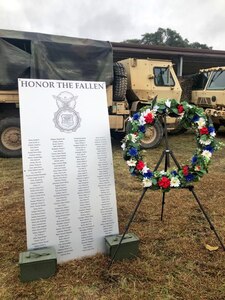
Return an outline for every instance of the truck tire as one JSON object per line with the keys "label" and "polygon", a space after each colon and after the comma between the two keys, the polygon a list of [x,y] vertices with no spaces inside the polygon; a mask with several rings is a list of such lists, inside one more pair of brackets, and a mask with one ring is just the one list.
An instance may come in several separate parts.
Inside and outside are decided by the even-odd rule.
{"label": "truck tire", "polygon": [[121,101],[125,100],[126,96],[127,86],[127,75],[124,66],[120,63],[114,63],[113,68],[114,73],[113,90],[113,100],[116,101]]}
{"label": "truck tire", "polygon": [[[146,132],[145,131],[145,136],[141,141],[141,147],[145,149],[149,149],[157,147],[160,143],[163,137],[164,133],[163,127],[160,121],[158,120],[157,119],[154,125],[154,126],[148,128]],[[126,130],[127,135],[130,131],[130,123],[127,123]]]}
{"label": "truck tire", "polygon": [[163,133],[164,133],[162,123],[158,120],[157,119],[154,125],[154,126],[148,128],[145,133],[145,137],[141,140],[141,147],[145,149],[149,149],[157,147],[160,143],[163,137]]}
{"label": "truck tire", "polygon": [[18,117],[7,117],[1,120],[0,121],[0,156],[10,158],[21,157],[22,153],[21,148],[21,139],[20,126],[20,122]]}

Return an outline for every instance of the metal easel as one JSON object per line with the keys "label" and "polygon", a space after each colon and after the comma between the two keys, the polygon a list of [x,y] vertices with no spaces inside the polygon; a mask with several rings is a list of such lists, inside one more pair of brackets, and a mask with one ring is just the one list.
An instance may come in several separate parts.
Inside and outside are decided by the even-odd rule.
{"label": "metal easel", "polygon": [[[164,170],[166,172],[168,168],[170,165],[170,159],[171,157],[178,169],[181,169],[181,167],[172,151],[169,147],[168,138],[168,133],[166,123],[166,115],[162,115],[162,119],[164,127],[164,132],[165,148],[162,153],[161,156],[154,169],[154,171],[158,171],[158,168],[165,157],[165,161]],[[121,244],[125,236],[128,231],[131,224],[144,197],[146,192],[149,188],[144,187],[141,195],[132,213],[123,233],[119,243],[114,253],[114,254],[109,263],[108,268],[109,270],[112,265],[121,246]],[[225,252],[225,247],[215,228],[206,212],[201,203],[197,195],[194,190],[194,185],[190,185],[182,188],[188,189],[192,194],[198,205],[209,225],[211,230],[213,231],[215,235],[223,249]],[[161,222],[163,220],[163,216],[165,203],[165,198],[166,192],[163,192],[162,195]]]}

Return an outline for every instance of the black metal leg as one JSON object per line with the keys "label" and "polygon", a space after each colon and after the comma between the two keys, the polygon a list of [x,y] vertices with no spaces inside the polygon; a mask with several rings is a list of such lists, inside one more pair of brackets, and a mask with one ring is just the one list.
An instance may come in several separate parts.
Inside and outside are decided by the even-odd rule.
{"label": "black metal leg", "polygon": [[161,216],[161,221],[163,221],[164,205],[165,205],[165,192],[163,192],[162,199],[162,203]]}
{"label": "black metal leg", "polygon": [[178,169],[181,169],[181,167],[173,153],[174,152],[170,150],[170,154],[174,161]]}
{"label": "black metal leg", "polygon": [[194,191],[194,187],[192,186],[190,186],[189,189],[192,193],[200,208],[203,214],[208,222],[210,226],[210,228],[214,233],[221,245],[224,251],[225,251],[225,247],[216,230],[214,226],[208,216],[198,198],[195,192]]}
{"label": "black metal leg", "polygon": [[170,150],[166,150],[166,163],[167,167],[170,167],[171,166],[170,161],[170,155],[169,157],[170,153]]}
{"label": "black metal leg", "polygon": [[120,247],[125,235],[127,232],[130,226],[130,225],[132,222],[138,209],[145,194],[147,190],[147,188],[144,188],[141,196],[132,214],[128,223],[122,236],[118,245],[110,262],[108,266],[108,270],[110,268],[114,261]]}
{"label": "black metal leg", "polygon": [[166,154],[166,153],[165,149],[162,153],[160,158],[155,168],[154,167],[154,172],[157,171],[157,170],[161,163],[163,159]]}

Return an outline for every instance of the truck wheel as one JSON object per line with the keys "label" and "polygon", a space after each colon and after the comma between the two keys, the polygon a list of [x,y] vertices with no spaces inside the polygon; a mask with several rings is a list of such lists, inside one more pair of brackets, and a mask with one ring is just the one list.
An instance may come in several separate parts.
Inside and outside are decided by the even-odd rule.
{"label": "truck wheel", "polygon": [[0,123],[0,156],[5,157],[11,158],[16,157],[21,157],[22,153],[21,148],[21,142],[20,123],[19,118],[15,117],[8,117],[6,118],[1,120]]}
{"label": "truck wheel", "polygon": [[147,128],[146,132],[145,133],[145,137],[141,140],[141,144],[142,148],[146,148],[145,149],[149,148],[153,148],[157,147],[160,143],[163,137],[163,127],[161,123],[157,120],[156,121],[154,125],[154,126]]}
{"label": "truck wheel", "polygon": [[114,63],[113,68],[114,73],[113,90],[113,100],[116,101],[120,101],[125,100],[127,88],[127,75],[124,66],[120,63]]}

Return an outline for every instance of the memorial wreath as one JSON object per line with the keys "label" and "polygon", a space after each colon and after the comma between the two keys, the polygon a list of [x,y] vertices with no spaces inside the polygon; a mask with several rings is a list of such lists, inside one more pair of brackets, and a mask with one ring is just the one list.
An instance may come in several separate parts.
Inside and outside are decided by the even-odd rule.
{"label": "memorial wreath", "polygon": [[[135,113],[132,117],[129,118],[129,132],[123,140],[122,147],[124,151],[124,158],[126,161],[131,174],[138,177],[142,181],[144,188],[150,188],[154,190],[160,189],[164,192],[168,191],[172,188],[180,188],[187,187],[190,183],[198,181],[204,174],[208,172],[208,168],[213,152],[219,148],[220,144],[215,141],[215,130],[211,121],[204,112],[204,110],[188,103],[184,101],[180,103],[173,99],[167,99],[169,100],[159,102],[153,101],[151,105],[143,107],[140,111]],[[141,148],[141,141],[144,137],[145,131],[155,123],[160,117],[166,115],[182,119],[180,124],[186,128],[192,128],[195,130],[197,147],[189,164],[180,165],[180,168],[171,170],[164,171],[152,170],[144,160],[143,155],[143,151]]]}

